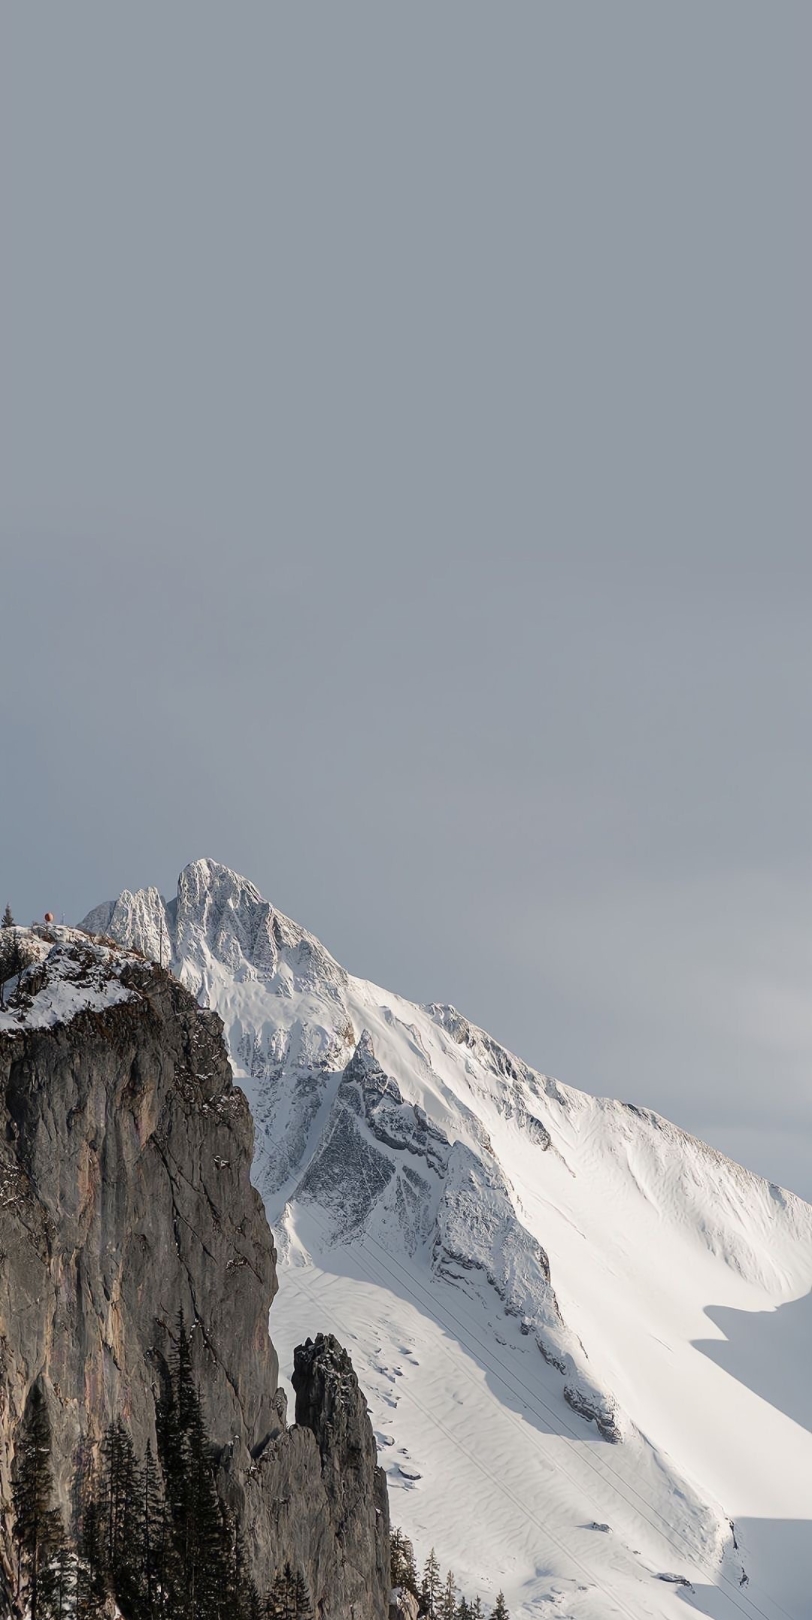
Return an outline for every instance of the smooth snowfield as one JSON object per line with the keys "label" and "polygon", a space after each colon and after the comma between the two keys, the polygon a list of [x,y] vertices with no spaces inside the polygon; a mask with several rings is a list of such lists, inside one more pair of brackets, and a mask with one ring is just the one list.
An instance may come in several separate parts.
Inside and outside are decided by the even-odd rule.
{"label": "smooth snowfield", "polygon": [[291,1365],[293,1343],[323,1327],[347,1341],[368,1398],[390,1486],[393,1518],[414,1538],[421,1559],[432,1543],[467,1592],[505,1590],[512,1610],[585,1619],[685,1615],[687,1605],[712,1616],[812,1616],[812,1406],[809,1351],[812,1323],[812,1210],[650,1113],[586,1095],[534,1073],[449,1007],[418,1007],[344,972],[314,938],[272,909],[251,884],[211,862],[196,862],[181,875],[177,899],[168,905],[151,889],[96,909],[85,923],[157,958],[161,947],[185,983],[222,1015],[236,1073],[249,1096],[257,1126],[256,1178],[280,1243],[280,1287],[270,1322],[282,1365]]}

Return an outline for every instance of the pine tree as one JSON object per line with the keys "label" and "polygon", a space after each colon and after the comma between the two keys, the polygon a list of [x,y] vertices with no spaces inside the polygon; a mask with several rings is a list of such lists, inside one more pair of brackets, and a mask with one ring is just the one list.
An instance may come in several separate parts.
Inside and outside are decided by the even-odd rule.
{"label": "pine tree", "polygon": [[412,1541],[397,1527],[391,1532],[390,1543],[390,1572],[391,1586],[408,1589],[418,1596],[418,1583]]}
{"label": "pine tree", "polygon": [[450,1569],[447,1573],[446,1580],[441,1595],[438,1607],[439,1620],[456,1620],[457,1610],[457,1603],[456,1588],[453,1573]]}
{"label": "pine tree", "polygon": [[295,1578],[294,1599],[296,1607],[296,1620],[313,1620],[313,1610],[308,1587],[301,1571],[297,1571]]}
{"label": "pine tree", "polygon": [[277,1583],[278,1577],[275,1577],[273,1582],[266,1595],[262,1611],[262,1620],[277,1620],[278,1612],[277,1589]]}
{"label": "pine tree", "polygon": [[260,1615],[259,1597],[254,1583],[250,1575],[243,1534],[239,1522],[233,1525],[227,1520],[229,1533],[232,1544],[230,1577],[227,1592],[227,1604],[224,1609],[230,1620],[234,1617],[238,1620],[253,1620]]}
{"label": "pine tree", "polygon": [[132,1443],[123,1422],[119,1418],[107,1428],[102,1441],[102,1479],[100,1504],[103,1528],[104,1562],[112,1589],[121,1608],[126,1612],[136,1607],[139,1595],[138,1547],[136,1533],[138,1481]]}
{"label": "pine tree", "polygon": [[141,1609],[145,1620],[158,1620],[167,1610],[168,1590],[172,1583],[172,1570],[166,1509],[157,1468],[150,1443],[148,1441],[143,1465],[138,1476],[137,1485],[136,1537]]}
{"label": "pine tree", "polygon": [[83,1484],[78,1550],[76,1613],[78,1620],[100,1620],[105,1611],[108,1588],[104,1560],[104,1540],[102,1516],[94,1489],[95,1482],[92,1475]]}
{"label": "pine tree", "polygon": [[9,903],[7,901],[0,925],[3,929],[14,927],[15,925],[14,920]]}
{"label": "pine tree", "polygon": [[276,1575],[266,1602],[264,1612],[264,1620],[313,1620],[313,1608],[307,1584],[301,1571],[293,1569],[290,1563],[286,1563],[283,1570]]}
{"label": "pine tree", "polygon": [[497,1595],[497,1599],[491,1614],[490,1620],[509,1620],[509,1612],[506,1605],[504,1594],[500,1591]]}
{"label": "pine tree", "polygon": [[472,1609],[465,1597],[461,1595],[457,1608],[457,1620],[472,1620]]}
{"label": "pine tree", "polygon": [[256,1586],[252,1583],[245,1620],[264,1620],[265,1612],[265,1608],[261,1601]]}
{"label": "pine tree", "polygon": [[413,1545],[408,1537],[404,1537],[403,1570],[403,1586],[417,1599],[419,1595],[419,1581]]}
{"label": "pine tree", "polygon": [[228,1582],[231,1562],[228,1539],[214,1478],[210,1442],[198,1402],[196,1414],[188,1432],[188,1458],[189,1478],[187,1534],[189,1553],[185,1574],[194,1593],[196,1605],[196,1620],[219,1620],[222,1593]]}
{"label": "pine tree", "polygon": [[47,1613],[46,1603],[50,1600],[49,1566],[59,1547],[61,1535],[61,1521],[51,1506],[53,1483],[51,1464],[51,1432],[46,1400],[39,1385],[32,1388],[17,1438],[13,1483],[14,1533],[18,1548],[20,1575],[27,1580],[29,1620],[43,1620]]}
{"label": "pine tree", "polygon": [[442,1589],[440,1567],[433,1546],[424,1567],[420,1596],[420,1612],[430,1620],[438,1620],[438,1606]]}
{"label": "pine tree", "polygon": [[178,1332],[168,1377],[158,1408],[156,1424],[166,1500],[172,1529],[173,1549],[179,1563],[186,1610],[193,1620],[220,1620],[224,1596],[232,1577],[232,1548],[215,1483],[211,1445],[205,1423],[199,1391],[193,1373],[190,1343],[182,1313],[178,1317]]}
{"label": "pine tree", "polygon": [[484,1620],[484,1610],[481,1597],[477,1595],[470,1606],[471,1620]]}
{"label": "pine tree", "polygon": [[266,1605],[266,1620],[297,1620],[297,1603],[296,1576],[290,1563],[286,1563],[283,1570],[276,1575]]}
{"label": "pine tree", "polygon": [[59,1544],[49,1566],[47,1583],[48,1597],[48,1613],[51,1620],[74,1620],[77,1591],[77,1563],[75,1555],[63,1533],[59,1540]]}

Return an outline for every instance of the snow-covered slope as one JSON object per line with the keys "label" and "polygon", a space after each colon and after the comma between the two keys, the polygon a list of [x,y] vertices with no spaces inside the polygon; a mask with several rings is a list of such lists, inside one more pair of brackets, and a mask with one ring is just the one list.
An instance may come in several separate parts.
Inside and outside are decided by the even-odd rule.
{"label": "snow-covered slope", "polygon": [[263,900],[253,885],[210,860],[186,867],[170,904],[152,888],[97,908],[82,925],[165,961],[224,1021],[235,1070],[249,1096],[257,1128],[255,1175],[277,1234],[284,1274],[270,1324],[284,1363],[304,1334],[329,1327],[347,1341],[372,1406],[394,1514],[424,1557],[432,1543],[467,1592],[505,1590],[513,1610],[588,1620],[685,1614],[685,1603],[714,1616],[802,1620],[812,1613],[812,1383],[808,1373],[812,1320],[812,1207],[737,1166],[651,1112],[577,1092],[533,1071],[447,1005],[420,1007],[345,973],[318,941]]}
{"label": "snow-covered slope", "polygon": [[24,969],[3,983],[4,1003],[0,1008],[0,1031],[8,1032],[20,1029],[44,1029],[68,1022],[79,1013],[98,1012],[125,1001],[138,999],[137,991],[123,982],[122,974],[140,960],[136,955],[90,940],[79,930],[58,926],[45,929],[13,929],[20,960],[25,963]]}

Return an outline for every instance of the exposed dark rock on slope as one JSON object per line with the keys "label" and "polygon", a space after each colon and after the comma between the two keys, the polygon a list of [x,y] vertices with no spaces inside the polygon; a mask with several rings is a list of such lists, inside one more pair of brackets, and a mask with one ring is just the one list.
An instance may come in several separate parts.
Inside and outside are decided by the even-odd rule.
{"label": "exposed dark rock on slope", "polygon": [[128,952],[109,950],[73,935],[56,944],[44,963],[29,970],[0,1025],[0,1614],[10,1611],[14,1561],[8,1514],[15,1428],[36,1382],[45,1393],[53,1432],[53,1462],[60,1507],[69,1519],[70,1483],[80,1448],[95,1444],[109,1421],[121,1414],[140,1454],[154,1437],[155,1399],[182,1309],[191,1339],[208,1425],[220,1453],[218,1487],[242,1520],[253,1573],[262,1588],[287,1558],[301,1567],[323,1620],[377,1620],[388,1612],[388,1521],[386,1492],[363,1399],[349,1359],[333,1339],[320,1336],[296,1353],[296,1425],[288,1429],[267,1322],[277,1284],[273,1242],[259,1196],[249,1183],[253,1130],[246,1099],[233,1085],[218,1015],[204,1011],[174,978]]}

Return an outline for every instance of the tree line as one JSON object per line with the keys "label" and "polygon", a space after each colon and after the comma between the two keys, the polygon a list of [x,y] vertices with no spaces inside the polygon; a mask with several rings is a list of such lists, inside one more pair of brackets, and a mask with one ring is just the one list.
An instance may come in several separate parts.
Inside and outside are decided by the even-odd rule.
{"label": "tree line", "polygon": [[[458,1593],[453,1572],[449,1570],[443,1581],[440,1565],[433,1546],[426,1560],[421,1578],[418,1574],[412,1541],[399,1529],[393,1529],[390,1538],[390,1575],[392,1587],[404,1589],[412,1594],[417,1601],[419,1616],[427,1620],[486,1620],[485,1609],[479,1595],[470,1601]],[[509,1614],[503,1593],[499,1593],[487,1620],[509,1620]]]}
{"label": "tree line", "polygon": [[156,1405],[157,1458],[149,1445],[139,1463],[127,1430],[120,1417],[106,1429],[96,1461],[81,1460],[74,1478],[75,1521],[69,1533],[55,1507],[51,1456],[51,1431],[45,1397],[35,1385],[17,1438],[13,1485],[14,1534],[18,1555],[18,1606],[33,1620],[103,1620],[113,1599],[124,1620],[313,1620],[312,1600],[302,1571],[287,1564],[277,1572],[269,1590],[261,1595],[250,1575],[241,1528],[224,1506],[216,1487],[214,1455],[192,1366],[189,1339],[181,1316],[165,1388]]}
{"label": "tree line", "polygon": [[[13,1531],[18,1557],[17,1609],[31,1620],[105,1620],[113,1601],[124,1620],[314,1620],[312,1601],[303,1572],[287,1563],[277,1571],[269,1590],[261,1595],[250,1575],[242,1530],[217,1493],[214,1452],[193,1370],[189,1337],[181,1314],[163,1390],[156,1403],[157,1455],[149,1444],[139,1462],[126,1426],[119,1417],[106,1428],[96,1457],[81,1455],[72,1483],[73,1521],[68,1529],[54,1503],[51,1430],[46,1399],[35,1384],[16,1437],[12,1490]],[[487,1618],[481,1598],[458,1596],[452,1572],[443,1579],[433,1547],[419,1578],[411,1541],[397,1528],[390,1536],[391,1583],[414,1594],[422,1620],[510,1620],[502,1593]]]}

